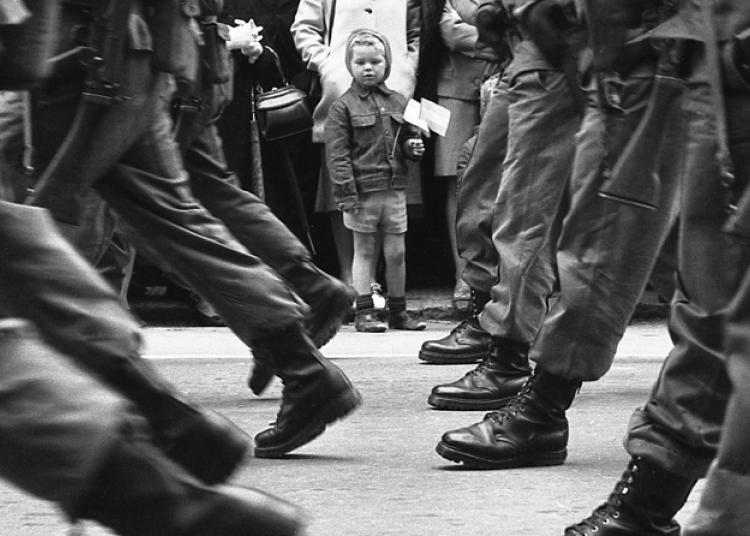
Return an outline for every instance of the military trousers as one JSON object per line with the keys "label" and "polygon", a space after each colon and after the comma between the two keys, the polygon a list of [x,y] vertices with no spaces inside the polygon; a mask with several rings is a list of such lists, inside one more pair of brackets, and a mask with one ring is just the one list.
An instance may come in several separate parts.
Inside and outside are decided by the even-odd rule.
{"label": "military trousers", "polygon": [[508,138],[508,104],[507,81],[502,81],[490,94],[486,110],[479,125],[465,170],[458,176],[456,231],[457,250],[462,259],[466,260],[466,265],[461,275],[462,279],[472,288],[488,294],[498,278],[498,256],[492,237],[494,208],[503,171],[503,164]]}
{"label": "military trousers", "polygon": [[209,90],[204,101],[207,110],[201,114],[185,117],[176,135],[184,156],[184,166],[190,178],[191,189],[198,201],[226,226],[231,233],[248,251],[259,258],[271,268],[283,274],[286,269],[302,261],[311,261],[310,253],[294,234],[277,218],[266,204],[254,194],[240,188],[237,176],[228,169],[220,137],[215,123],[216,107],[211,104],[215,93]]}
{"label": "military trousers", "polygon": [[135,320],[122,310],[117,296],[106,283],[57,231],[46,210],[0,201],[0,312],[6,318],[0,321],[0,451],[0,475],[26,491],[46,500],[54,501],[71,515],[88,490],[100,463],[127,423],[145,425],[141,419],[134,417],[131,406],[90,374],[96,368],[101,378],[116,378],[124,361],[136,356],[141,344],[140,330]]}
{"label": "military trousers", "polygon": [[[670,157],[684,142],[684,125],[679,109],[679,100],[675,101],[673,114],[665,111],[664,117],[671,122],[663,127],[671,135],[663,138],[661,150],[667,157],[661,159],[657,168],[659,179],[657,209],[650,210],[625,204],[598,196],[604,180],[603,170],[613,166],[644,117],[654,84],[654,61],[650,60],[632,75],[618,79],[616,99],[618,110],[608,110],[597,104],[598,96],[593,81],[588,90],[588,106],[576,138],[576,148],[569,190],[570,202],[564,217],[555,256],[560,290],[549,301],[549,310],[530,351],[530,357],[547,371],[566,378],[587,381],[597,380],[609,370],[619,342],[641,296],[678,213],[678,184],[681,163]],[[643,146],[649,151],[659,151],[658,144],[652,140]],[[650,177],[653,170],[642,169],[639,176]],[[636,177],[631,183],[639,184]]]}
{"label": "military trousers", "polygon": [[515,75],[509,79],[508,142],[502,176],[494,207],[493,239],[499,262],[498,280],[491,290],[491,301],[486,304],[480,318],[481,327],[492,335],[529,343],[534,340],[548,309],[548,300],[556,285],[555,260],[554,255],[562,217],[574,151],[574,136],[580,120],[563,72],[551,70],[528,70]]}
{"label": "military trousers", "polygon": [[[249,253],[217,218],[212,216],[194,197],[174,136],[172,122],[167,111],[170,77],[151,71],[149,54],[131,53],[126,63],[128,102],[113,105],[98,124],[106,143],[95,137],[88,165],[80,166],[87,179],[129,227],[137,231],[133,242],[158,253],[164,264],[207,300],[242,341],[249,345],[253,340],[302,321],[308,308],[278,275],[257,257]],[[52,131],[67,132],[79,95],[66,98],[53,92],[37,112],[37,121]],[[109,115],[121,129],[104,129]],[[54,137],[50,136],[46,143],[54,143]]]}
{"label": "military trousers", "polygon": [[110,450],[126,430],[141,429],[145,435],[147,428],[145,421],[133,413],[131,405],[75,366],[68,357],[44,342],[28,321],[16,318],[0,319],[0,438],[0,476],[27,492],[40,498],[54,502],[73,518],[92,489],[96,477]]}
{"label": "military trousers", "polygon": [[[669,326],[674,345],[644,406],[636,410],[630,422],[624,446],[630,454],[642,456],[673,472],[698,478],[704,475],[716,452],[730,387],[727,371],[727,350],[732,351],[732,361],[745,364],[735,370],[744,379],[748,356],[745,346],[741,357],[729,346],[725,330],[728,309],[750,267],[750,250],[747,243],[721,231],[726,219],[727,192],[722,183],[716,158],[716,122],[705,61],[699,57],[688,81],[688,91],[684,106],[687,140],[679,154],[682,161],[678,264],[678,289],[671,311]],[[725,94],[728,140],[738,184],[746,184],[750,177],[750,148],[747,141],[747,126],[750,121],[750,92],[729,93]],[[745,318],[750,304],[745,300],[733,314]]]}

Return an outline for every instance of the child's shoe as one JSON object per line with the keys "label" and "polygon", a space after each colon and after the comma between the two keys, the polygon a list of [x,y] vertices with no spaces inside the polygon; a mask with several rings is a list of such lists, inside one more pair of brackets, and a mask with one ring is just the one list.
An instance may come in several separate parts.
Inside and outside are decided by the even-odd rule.
{"label": "child's shoe", "polygon": [[426,323],[412,319],[405,310],[389,314],[388,327],[392,329],[415,331],[424,330],[426,327]]}
{"label": "child's shoe", "polygon": [[387,325],[378,318],[374,309],[366,309],[364,310],[358,310],[356,313],[354,322],[356,331],[367,333],[381,333],[386,331]]}

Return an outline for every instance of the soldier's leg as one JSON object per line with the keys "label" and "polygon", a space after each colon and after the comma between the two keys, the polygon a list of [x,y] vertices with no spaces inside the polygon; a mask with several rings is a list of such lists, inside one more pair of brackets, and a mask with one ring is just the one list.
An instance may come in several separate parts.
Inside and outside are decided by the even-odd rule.
{"label": "soldier's leg", "polygon": [[721,437],[716,458],[708,472],[698,508],[682,532],[686,536],[706,536],[719,534],[729,536],[740,536],[746,533],[750,522],[747,506],[750,495],[750,461],[747,454],[750,450],[750,435],[747,430],[747,423],[750,416],[750,335],[748,327],[750,320],[750,276],[746,274],[736,296],[728,309],[724,348],[727,360],[727,369],[732,385],[732,392],[722,426]]}
{"label": "soldier's leg", "polygon": [[[716,453],[730,387],[726,369],[724,328],[728,306],[736,294],[749,262],[746,245],[722,231],[726,215],[726,191],[722,185],[715,159],[715,125],[707,117],[713,117],[708,78],[698,57],[685,103],[688,139],[684,151],[684,175],[681,182],[680,231],[678,289],[673,303],[669,326],[674,345],[664,364],[646,404],[634,412],[624,446],[632,458],[630,466],[606,503],[597,509],[592,516],[567,530],[570,536],[596,534],[643,534],[645,525],[660,528],[658,534],[672,534],[680,530],[672,517],[682,506],[695,480],[705,474]],[[728,133],[737,179],[743,184],[750,175],[750,166],[744,141],[750,114],[750,101],[746,95],[726,95]],[[626,485],[626,480],[632,476],[631,466],[646,470],[644,474],[655,475],[648,481],[637,481],[636,485]],[[626,520],[626,527],[612,520],[614,515]],[[660,482],[673,482],[665,488]]]}
{"label": "soldier's leg", "polygon": [[240,463],[248,447],[245,435],[223,418],[200,410],[182,400],[175,390],[139,355],[142,338],[140,328],[134,318],[122,309],[118,296],[96,272],[57,231],[47,212],[38,208],[0,202],[0,242],[3,248],[3,261],[0,265],[0,310],[5,314],[32,319],[46,341],[72,358],[81,366],[130,399],[147,418],[156,435],[156,440],[164,451],[195,474],[208,481],[223,481]]}
{"label": "soldier's leg", "polygon": [[643,75],[620,78],[618,102],[624,111],[615,115],[593,108],[587,113],[578,136],[576,158],[571,186],[571,205],[566,215],[558,245],[557,258],[560,292],[553,304],[530,351],[530,357],[544,370],[557,376],[582,381],[596,381],[609,370],[618,344],[649,278],[657,257],[676,218],[678,209],[678,191],[681,161],[676,156],[684,143],[682,114],[676,113],[672,122],[663,127],[673,134],[666,140],[660,165],[660,191],[657,210],[646,210],[600,197],[602,162],[621,154],[644,115],[645,105],[652,90],[654,59],[638,71]]}
{"label": "soldier's leg", "polygon": [[59,504],[67,511],[71,511],[88,488],[98,465],[104,454],[116,440],[123,426],[130,420],[128,402],[96,382],[74,364],[72,360],[45,344],[26,320],[14,318],[0,319],[0,436],[0,470],[2,476],[28,492]]}
{"label": "soldier's leg", "polygon": [[236,176],[227,169],[220,140],[215,124],[206,124],[184,151],[185,168],[189,175],[191,188],[197,199],[214,216],[222,221],[236,239],[250,252],[281,275],[311,308],[306,321],[308,331],[316,346],[322,346],[335,335],[354,302],[354,292],[341,282],[322,271],[314,264],[308,250],[286,226],[274,215],[268,206],[255,195],[240,188]]}
{"label": "soldier's leg", "polygon": [[508,146],[493,214],[493,239],[498,258],[498,276],[491,290],[491,300],[486,303],[479,318],[481,327],[492,336],[487,359],[462,379],[441,389],[443,398],[449,395],[450,409],[489,409],[502,407],[509,398],[517,394],[520,384],[529,373],[527,352],[547,311],[549,298],[556,285],[554,251],[564,210],[565,194],[569,183],[570,167],[574,152],[574,135],[580,120],[563,73],[555,70],[522,72],[509,80],[508,133]]}
{"label": "soldier's leg", "polygon": [[0,320],[0,411],[0,475],[27,492],[57,504],[71,520],[93,519],[111,528],[118,534],[137,536],[173,534],[186,536],[213,533],[239,536],[254,531],[292,536],[301,533],[301,514],[288,503],[254,490],[226,487],[208,488],[192,478],[150,443],[147,423],[134,413],[129,402],[105,388],[41,340],[28,322],[16,319]]}
{"label": "soldier's leg", "polygon": [[[506,83],[504,82],[490,96],[487,109],[478,128],[471,155],[459,182],[457,199],[456,238],[458,253],[467,262],[461,276],[471,289],[470,317],[459,324],[444,338],[423,343],[419,353],[419,359],[431,363],[472,363],[486,358],[491,337],[479,326],[478,316],[488,299],[490,290],[497,280],[498,272],[498,256],[492,238],[493,212],[502,173],[508,134],[508,99]],[[436,395],[428,400],[435,407],[444,407],[445,393],[432,393]]]}
{"label": "soldier's leg", "polygon": [[481,326],[493,336],[528,345],[533,341],[547,312],[547,302],[556,285],[554,253],[564,210],[564,204],[574,152],[574,136],[580,121],[563,72],[550,70],[523,72],[509,81],[509,138],[503,173],[494,210],[494,225],[493,238],[498,255],[499,277],[491,292],[491,301],[485,306],[480,318]]}
{"label": "soldier's leg", "polygon": [[282,407],[271,433],[258,436],[255,441],[268,449],[262,455],[281,455],[311,440],[330,423],[352,411],[360,402],[360,397],[342,371],[322,356],[304,330],[304,319],[308,309],[283,279],[258,258],[247,252],[218,220],[213,217],[193,197],[172,133],[171,121],[163,108],[155,111],[151,124],[111,175],[97,183],[96,188],[126,223],[139,233],[135,240],[148,243],[150,249],[159,253],[164,263],[211,303],[238,337],[254,350],[255,357],[266,362],[285,383]]}

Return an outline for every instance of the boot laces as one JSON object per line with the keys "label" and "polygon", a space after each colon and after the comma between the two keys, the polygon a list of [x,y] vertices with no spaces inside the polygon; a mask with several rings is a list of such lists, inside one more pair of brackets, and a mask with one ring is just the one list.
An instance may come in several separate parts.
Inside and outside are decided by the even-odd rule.
{"label": "boot laces", "polygon": [[469,328],[469,323],[470,323],[469,319],[467,319],[462,321],[451,330],[451,334],[459,334],[465,331]]}
{"label": "boot laces", "polygon": [[526,406],[526,402],[533,385],[533,375],[522,387],[518,394],[508,400],[503,407],[498,410],[488,413],[484,417],[484,419],[498,425],[502,424],[506,420],[512,418],[520,412],[524,411]]}
{"label": "boot laces", "polygon": [[608,524],[611,519],[616,519],[620,517],[623,503],[622,497],[630,493],[630,489],[634,479],[634,473],[638,470],[638,466],[631,462],[605,503],[596,508],[589,517],[574,525],[566,528],[565,536],[587,536],[596,531],[603,525]]}

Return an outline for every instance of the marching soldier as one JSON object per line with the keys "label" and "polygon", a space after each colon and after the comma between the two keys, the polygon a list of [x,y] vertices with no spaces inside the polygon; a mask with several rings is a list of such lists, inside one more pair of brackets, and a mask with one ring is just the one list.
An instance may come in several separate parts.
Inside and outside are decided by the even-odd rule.
{"label": "marching soldier", "polygon": [[[184,401],[138,356],[141,337],[136,321],[122,309],[115,293],[59,234],[45,210],[0,201],[0,313],[7,318],[0,320],[0,429],[0,475],[28,492],[57,504],[71,520],[93,519],[124,535],[194,535],[216,533],[239,536],[249,531],[290,536],[301,534],[303,518],[295,507],[263,492],[221,485],[238,466],[248,448],[246,437],[229,423]],[[58,15],[56,2],[31,2],[31,13],[19,1],[0,5],[0,19],[5,25],[0,35],[3,48],[38,46],[49,36],[38,30]],[[42,68],[21,78],[0,56],[2,86],[16,88],[41,78]],[[48,58],[42,53],[31,56],[43,66]]]}
{"label": "marching soldier", "polygon": [[[572,3],[546,0],[539,2],[520,2],[512,6],[524,37],[513,62],[525,57],[526,65],[510,65],[511,91],[509,145],[495,211],[496,225],[493,237],[500,259],[500,276],[480,317],[480,324],[493,336],[487,361],[455,383],[434,387],[430,398],[440,407],[463,409],[497,408],[478,423],[445,433],[436,448],[440,456],[471,466],[491,468],[562,464],[567,457],[568,429],[566,414],[583,381],[596,381],[609,370],[619,342],[677,214],[676,170],[666,159],[661,167],[650,169],[642,161],[634,176],[662,174],[661,189],[647,202],[658,207],[654,211],[618,202],[599,194],[604,178],[619,170],[616,159],[636,132],[658,118],[645,112],[648,97],[656,88],[658,60],[651,46],[627,46],[628,62],[608,66],[607,77],[599,76],[599,63],[579,74],[579,62],[589,56],[581,51],[586,43],[583,21]],[[630,38],[648,32],[653,21],[641,3],[626,3],[617,14]],[[534,372],[516,396],[518,381],[528,375],[528,358],[536,362]],[[566,126],[565,138],[552,140],[556,145],[545,144],[546,136]],[[497,25],[496,8],[487,3],[489,22]],[[513,143],[532,154],[518,159]],[[675,104],[671,102],[658,112],[668,112]],[[514,117],[520,138],[514,140]],[[619,171],[624,178],[632,179],[633,173]],[[583,80],[585,92],[580,94],[579,81]],[[529,181],[519,180],[523,169]],[[534,127],[543,138],[533,138]],[[668,143],[680,144],[678,135]],[[582,110],[583,121],[576,120]]]}
{"label": "marching soldier", "polygon": [[[170,94],[172,77],[194,83],[199,59],[196,22],[201,10],[197,2],[172,1],[93,2],[77,1],[64,3],[58,67],[47,84],[34,91],[33,123],[36,131],[38,167],[45,169],[29,201],[48,208],[62,222],[76,222],[76,197],[92,185],[133,231],[133,243],[157,252],[166,266],[210,302],[237,336],[285,383],[281,407],[274,425],[256,436],[255,456],[278,457],[311,441],[329,424],[353,411],[360,403],[360,396],[343,372],[319,353],[306,330],[309,308],[278,273],[248,251],[193,197],[173,134],[166,96]],[[79,61],[66,62],[71,56],[83,59],[87,68],[81,70]]]}
{"label": "marching soldier", "polygon": [[750,4],[740,0],[702,0],[679,3],[677,12],[648,35],[684,48],[686,88],[683,109],[687,142],[670,149],[679,159],[681,198],[678,290],[670,314],[670,331],[674,344],[646,403],[632,415],[624,445],[631,459],[609,498],[587,518],[565,529],[565,536],[650,536],[677,535],[681,529],[673,517],[681,509],[697,479],[710,472],[697,514],[682,534],[693,536],[716,534],[736,536],[747,533],[747,435],[743,425],[748,419],[747,390],[747,288],[748,266],[747,184],[750,177],[747,142],[750,103],[747,36],[750,25]]}

